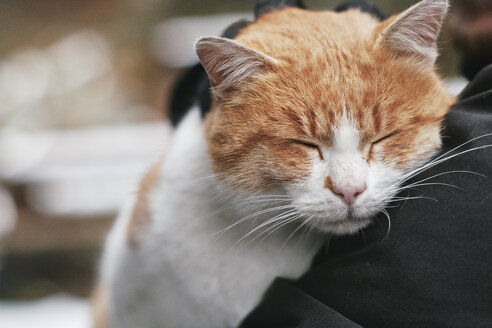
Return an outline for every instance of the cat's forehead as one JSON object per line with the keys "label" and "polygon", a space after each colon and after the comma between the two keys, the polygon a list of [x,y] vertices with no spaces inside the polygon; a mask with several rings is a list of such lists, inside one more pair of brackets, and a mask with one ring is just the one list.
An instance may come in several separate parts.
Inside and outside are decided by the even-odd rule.
{"label": "cat's forehead", "polygon": [[275,11],[261,17],[254,23],[243,29],[236,39],[240,42],[274,57],[287,57],[292,56],[296,57],[299,51],[322,47],[326,50],[336,47],[371,39],[374,30],[378,24],[378,20],[370,15],[355,9],[340,13],[329,11],[312,11],[295,8],[289,8],[279,11]]}
{"label": "cat's forehead", "polygon": [[289,133],[299,130],[299,135],[308,135],[323,139],[331,139],[344,114],[349,118],[362,137],[387,130],[404,129],[442,117],[443,113],[434,109],[434,103],[444,102],[447,98],[437,77],[433,71],[420,69],[411,61],[394,55],[383,48],[374,46],[379,22],[374,17],[356,10],[341,13],[329,12],[315,12],[291,8],[266,14],[242,31],[236,40],[277,60],[281,63],[273,72],[242,86],[241,93],[227,99],[227,106],[247,108],[249,112],[254,111],[258,117],[263,117],[270,126],[275,126],[290,127]]}
{"label": "cat's forehead", "polygon": [[[315,82],[325,95],[328,90],[333,103],[336,94],[341,97],[340,87],[347,81],[365,79],[373,79],[378,69],[377,57],[381,54],[374,46],[376,35],[375,30],[379,22],[376,18],[358,10],[351,10],[340,13],[329,11],[317,12],[293,8],[273,12],[262,17],[257,21],[241,31],[237,39],[240,43],[266,54],[285,64],[290,78],[294,77],[298,81],[302,79],[311,84]],[[317,93],[312,87],[307,86],[313,92]],[[323,96],[317,98],[323,103]]]}

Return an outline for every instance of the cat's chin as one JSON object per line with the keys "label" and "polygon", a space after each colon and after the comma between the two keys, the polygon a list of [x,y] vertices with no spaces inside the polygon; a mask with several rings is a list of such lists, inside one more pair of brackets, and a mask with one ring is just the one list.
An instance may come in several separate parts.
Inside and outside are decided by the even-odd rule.
{"label": "cat's chin", "polygon": [[326,233],[338,235],[354,234],[366,227],[371,223],[375,213],[369,210],[367,207],[361,206],[347,207],[349,206],[342,206],[338,207],[334,207],[330,210],[319,210],[313,211],[311,208],[299,210],[308,221],[315,216],[313,227],[322,233]]}
{"label": "cat's chin", "polygon": [[349,217],[342,220],[333,221],[327,220],[319,220],[316,225],[316,228],[320,231],[326,233],[330,233],[338,235],[351,234],[356,233],[370,224],[371,220],[367,218],[353,218]]}

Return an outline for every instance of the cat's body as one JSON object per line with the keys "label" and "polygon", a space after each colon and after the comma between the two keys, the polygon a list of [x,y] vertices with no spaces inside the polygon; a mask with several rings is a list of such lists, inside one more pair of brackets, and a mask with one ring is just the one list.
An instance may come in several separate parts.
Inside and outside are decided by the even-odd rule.
{"label": "cat's body", "polygon": [[[244,208],[244,199],[231,199],[228,191],[219,189],[207,164],[206,147],[198,111],[194,110],[189,114],[176,134],[173,146],[166,156],[160,176],[154,188],[149,204],[151,217],[158,214],[160,220],[153,220],[138,235],[138,246],[129,243],[126,223],[131,219],[130,212],[124,213],[109,239],[107,257],[104,269],[105,282],[113,289],[113,303],[118,312],[114,312],[114,327],[232,327],[252,308],[271,281],[278,276],[295,278],[306,270],[322,239],[314,234],[308,239],[298,239],[294,237],[281,248],[288,235],[286,230],[273,234],[261,242],[233,245],[253,227],[250,223],[221,234],[216,234],[233,223],[238,214],[234,208],[221,209],[235,203]],[[243,217],[258,210],[253,208],[238,215]]]}
{"label": "cat's body", "polygon": [[[427,160],[440,146],[440,124],[452,102],[433,70],[436,37],[447,5],[446,1],[426,0],[403,14],[382,23],[358,10],[337,14],[330,12],[311,12],[292,8],[267,14],[242,30],[235,41],[211,37],[198,40],[197,52],[209,76],[215,96],[212,109],[203,122],[197,110],[192,110],[178,127],[172,144],[163,161],[158,163],[144,180],[140,193],[121,214],[108,239],[103,265],[102,283],[109,291],[111,326],[120,328],[181,327],[233,327],[256,304],[275,276],[295,278],[307,270],[313,257],[328,233],[353,233],[368,225],[373,217],[392,199],[406,173]],[[317,230],[306,235],[301,233],[303,227]],[[416,25],[418,31],[409,34]]]}

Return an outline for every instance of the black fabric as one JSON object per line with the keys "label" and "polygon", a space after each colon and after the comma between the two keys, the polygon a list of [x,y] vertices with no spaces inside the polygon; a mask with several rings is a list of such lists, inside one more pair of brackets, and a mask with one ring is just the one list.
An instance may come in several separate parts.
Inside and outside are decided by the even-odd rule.
{"label": "black fabric", "polygon": [[[320,253],[311,269],[297,281],[276,280],[259,305],[241,324],[241,328],[282,327],[324,327],[404,328],[427,327],[492,327],[492,148],[483,148],[455,157],[420,174],[413,182],[440,174],[426,182],[438,182],[456,186],[462,189],[439,185],[426,185],[401,196],[425,196],[436,200],[410,200],[396,208],[388,209],[391,220],[391,229],[387,237],[388,219],[382,215],[360,235],[332,238]],[[455,154],[463,150],[492,145],[492,125],[492,66],[488,66],[471,82],[446,118],[441,155],[466,142],[474,140],[449,154]],[[471,171],[479,174],[460,172],[442,174],[451,171]]]}
{"label": "black fabric", "polygon": [[[283,279],[277,279],[270,289],[266,293],[265,298],[275,300],[275,302],[269,302],[258,308],[254,316],[251,317],[247,323],[248,327],[290,328],[330,327],[331,328],[357,328],[361,327],[356,324],[304,292],[293,285],[288,281]],[[265,318],[269,319],[265,326]],[[292,308],[296,308],[296,311],[291,311]]]}
{"label": "black fabric", "polygon": [[385,19],[386,19],[386,15],[383,14],[375,5],[367,3],[367,2],[359,0],[350,0],[352,1],[347,1],[338,5],[335,9],[334,11],[338,12],[342,12],[351,9],[358,9],[363,12],[367,13],[377,18],[381,21]]}
{"label": "black fabric", "polygon": [[208,80],[206,72],[200,63],[198,63],[193,66],[186,69],[182,75],[178,77],[177,81],[174,84],[170,94],[170,99],[168,107],[168,117],[174,127],[178,125],[178,124],[188,111],[194,104],[197,100],[198,89],[199,90],[203,88],[204,80]]}
{"label": "black fabric", "polygon": [[[476,75],[480,71],[491,62],[492,57],[483,56],[486,58],[481,58],[473,54],[467,53],[465,48],[464,54],[460,62],[460,70],[463,75],[469,80],[473,79]],[[487,51],[491,51],[488,48]]]}
{"label": "black fabric", "polygon": [[489,97],[488,94],[492,88],[492,65],[491,65],[484,68],[465,88],[461,93],[459,97],[462,102],[466,102],[472,99],[480,99],[476,105],[480,106],[480,109],[476,108],[476,106],[471,106],[467,107],[468,110],[472,111],[477,111],[477,110],[490,113],[492,110],[491,105],[488,101],[484,101],[481,99]]}
{"label": "black fabric", "polygon": [[255,13],[255,17],[257,18],[265,14],[274,10],[280,10],[286,7],[290,7],[305,8],[303,1],[299,0],[257,0],[254,11]]}

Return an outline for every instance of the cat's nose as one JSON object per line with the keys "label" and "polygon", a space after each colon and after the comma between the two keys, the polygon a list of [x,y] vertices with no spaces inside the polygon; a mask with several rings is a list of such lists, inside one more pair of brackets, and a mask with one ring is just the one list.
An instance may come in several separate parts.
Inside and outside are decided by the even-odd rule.
{"label": "cat's nose", "polygon": [[334,185],[330,188],[333,192],[333,193],[339,197],[348,205],[352,205],[355,201],[358,196],[364,192],[367,188],[366,184],[362,184],[354,186],[352,185],[346,186],[340,186]]}

